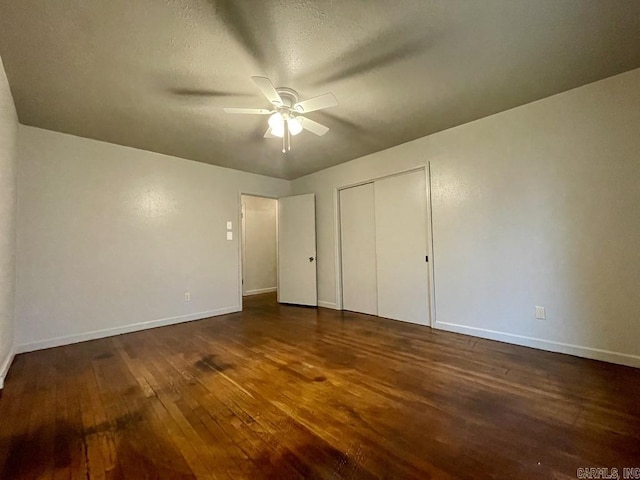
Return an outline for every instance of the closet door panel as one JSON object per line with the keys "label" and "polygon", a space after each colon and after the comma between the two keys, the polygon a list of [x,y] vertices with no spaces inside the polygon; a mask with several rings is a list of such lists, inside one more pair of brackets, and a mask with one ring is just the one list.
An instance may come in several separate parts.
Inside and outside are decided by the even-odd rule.
{"label": "closet door panel", "polygon": [[374,187],[372,183],[346,189],[340,191],[341,248],[342,260],[343,309],[377,316],[376,248],[374,200]]}
{"label": "closet door panel", "polygon": [[429,325],[428,300],[428,270],[426,260],[427,250],[426,207],[426,180],[424,171],[417,171],[377,180],[374,185],[376,240],[378,316],[420,324]]}

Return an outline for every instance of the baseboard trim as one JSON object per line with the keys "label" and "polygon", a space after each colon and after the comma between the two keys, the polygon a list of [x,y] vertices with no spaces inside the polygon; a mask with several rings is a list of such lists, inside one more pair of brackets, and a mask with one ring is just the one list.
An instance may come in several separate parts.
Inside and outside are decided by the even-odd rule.
{"label": "baseboard trim", "polygon": [[8,356],[0,366],[0,390],[4,389],[4,381],[8,373],[10,367],[16,354],[14,349],[12,348],[9,352]]}
{"label": "baseboard trim", "polygon": [[333,302],[319,301],[317,302],[319,307],[327,308],[335,310],[339,310],[336,303]]}
{"label": "baseboard trim", "polygon": [[581,357],[634,367],[640,367],[640,356],[632,355],[600,349],[564,343],[497,331],[445,322],[436,321],[434,327],[437,329],[474,336],[538,349]]}
{"label": "baseboard trim", "polygon": [[265,288],[259,289],[249,290],[244,293],[243,292],[243,296],[248,296],[260,294],[276,292],[277,291],[277,287],[268,287],[270,288]]}
{"label": "baseboard trim", "polygon": [[23,353],[71,344],[128,333],[202,319],[241,311],[240,306],[233,306],[207,311],[199,312],[191,314],[143,322],[111,328],[98,330],[37,341],[19,345],[15,349],[15,354]]}

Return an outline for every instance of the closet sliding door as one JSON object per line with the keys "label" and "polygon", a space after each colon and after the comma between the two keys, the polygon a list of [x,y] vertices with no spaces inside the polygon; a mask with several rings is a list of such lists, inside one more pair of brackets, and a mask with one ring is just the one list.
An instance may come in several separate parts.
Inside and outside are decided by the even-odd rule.
{"label": "closet sliding door", "polygon": [[343,309],[368,314],[430,326],[428,298],[427,222],[426,179],[424,169],[378,179],[370,183],[340,190],[340,223],[341,237]]}
{"label": "closet sliding door", "polygon": [[377,315],[376,248],[375,218],[374,205],[374,185],[372,183],[340,190],[340,209],[342,265],[343,309],[356,312]]}
{"label": "closet sliding door", "polygon": [[428,266],[426,262],[427,246],[427,223],[426,180],[424,171],[420,170],[376,180],[374,184],[375,214],[375,231],[376,251],[378,316],[425,325],[429,325],[428,294]]}

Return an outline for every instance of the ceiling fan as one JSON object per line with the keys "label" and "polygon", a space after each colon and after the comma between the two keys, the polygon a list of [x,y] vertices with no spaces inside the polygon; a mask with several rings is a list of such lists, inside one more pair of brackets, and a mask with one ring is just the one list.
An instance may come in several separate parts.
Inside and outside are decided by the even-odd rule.
{"label": "ceiling fan", "polygon": [[283,153],[291,149],[291,135],[296,135],[305,129],[319,136],[326,134],[329,128],[304,116],[304,114],[322,109],[333,107],[338,104],[335,96],[331,93],[326,93],[300,102],[297,92],[291,88],[281,87],[275,88],[269,78],[258,76],[250,77],[266,98],[272,105],[272,109],[242,108],[224,108],[225,113],[243,114],[270,115],[268,122],[269,126],[264,136],[266,138],[283,138]]}

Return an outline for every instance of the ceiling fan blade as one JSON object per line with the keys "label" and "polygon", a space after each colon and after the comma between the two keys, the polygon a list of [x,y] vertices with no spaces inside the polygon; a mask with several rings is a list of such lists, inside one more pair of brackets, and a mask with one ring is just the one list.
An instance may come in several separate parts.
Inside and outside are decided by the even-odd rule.
{"label": "ceiling fan blade", "polygon": [[312,85],[320,85],[352,78],[373,71],[392,66],[397,63],[423,54],[433,46],[438,33],[430,31],[426,34],[417,17],[415,20],[402,24],[384,32],[377,32],[367,39],[365,39],[357,46],[332,59],[329,63],[319,65],[314,69],[302,75],[300,79],[308,79]]}
{"label": "ceiling fan blade", "polygon": [[226,107],[222,109],[227,113],[238,114],[249,114],[266,115],[272,113],[270,110],[266,109],[244,108],[230,108]]}
{"label": "ceiling fan blade", "polygon": [[[323,111],[319,112],[315,115],[317,119],[318,118],[327,120],[330,125],[338,123],[341,129],[347,129],[351,130],[355,134],[362,134],[365,130],[362,125],[360,125],[354,122],[327,111]],[[333,125],[334,127],[337,125]]]}
{"label": "ceiling fan blade", "polygon": [[264,136],[264,138],[279,138],[274,135],[273,135],[271,127],[269,127],[265,133]]}
{"label": "ceiling fan blade", "polygon": [[268,6],[263,2],[248,0],[206,0],[214,9],[214,16],[220,19],[223,27],[258,64],[263,69],[273,65],[278,65],[282,62],[276,57],[277,51],[274,47],[276,40],[270,24],[266,19],[271,17]]}
{"label": "ceiling fan blade", "polygon": [[247,97],[248,95],[244,93],[229,91],[222,91],[210,89],[201,89],[179,88],[172,88],[168,91],[175,95],[181,96],[192,97]]}
{"label": "ceiling fan blade", "polygon": [[327,108],[333,107],[338,105],[337,99],[335,97],[332,93],[327,93],[298,103],[295,106],[295,110],[306,113],[322,109]]}
{"label": "ceiling fan blade", "polygon": [[259,76],[251,76],[252,79],[256,85],[261,91],[266,98],[274,105],[283,105],[283,101],[270,80],[268,78]]}
{"label": "ceiling fan blade", "polygon": [[329,130],[329,128],[319,123],[309,119],[305,117],[297,117],[300,121],[303,128],[319,136],[325,135]]}

